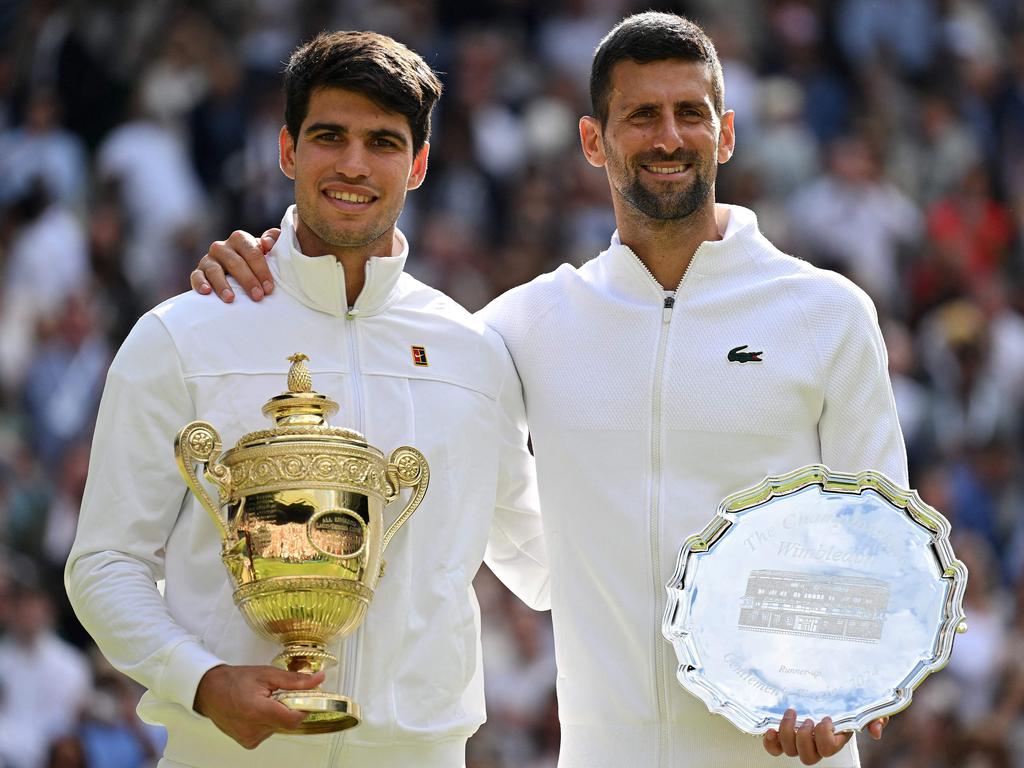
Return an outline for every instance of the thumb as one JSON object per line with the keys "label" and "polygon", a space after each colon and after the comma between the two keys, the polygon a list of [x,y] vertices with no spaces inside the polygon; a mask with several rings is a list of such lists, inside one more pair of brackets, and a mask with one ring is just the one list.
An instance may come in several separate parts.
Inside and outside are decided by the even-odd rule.
{"label": "thumb", "polygon": [[276,690],[306,690],[314,688],[321,684],[325,678],[325,672],[322,670],[313,675],[297,672],[292,672],[275,668],[269,668],[264,680],[270,687]]}
{"label": "thumb", "polygon": [[281,230],[277,228],[271,228],[264,232],[260,240],[264,253],[268,253],[273,247],[280,236]]}

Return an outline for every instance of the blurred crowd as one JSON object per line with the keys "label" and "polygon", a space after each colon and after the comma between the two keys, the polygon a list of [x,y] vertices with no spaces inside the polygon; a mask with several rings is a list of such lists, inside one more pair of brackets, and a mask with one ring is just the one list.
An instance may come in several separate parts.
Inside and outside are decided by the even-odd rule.
{"label": "blurred crowd", "polygon": [[[188,274],[209,243],[240,227],[256,233],[277,224],[293,192],[278,168],[276,138],[284,113],[278,73],[293,46],[324,28],[374,29],[408,43],[442,74],[446,92],[437,111],[427,182],[411,196],[400,225],[413,243],[410,271],[475,310],[504,290],[566,261],[580,263],[603,250],[614,227],[604,173],[587,166],[578,147],[577,119],[589,110],[587,78],[594,45],[623,14],[652,7],[687,14],[709,29],[724,63],[727,105],[736,111],[737,153],[719,175],[718,200],[754,208],[764,232],[785,251],[850,276],[873,296],[889,349],[892,379],[916,489],[954,523],[954,548],[971,570],[966,600],[970,631],[958,638],[949,669],[924,684],[878,745],[862,740],[864,768],[995,768],[1024,765],[1024,249],[1024,9],[1019,0],[698,0],[671,3],[616,0],[146,0],[5,0],[0,12],[0,768],[133,768],[155,764],[164,736],[134,716],[138,687],[105,664],[69,610],[61,580],[86,477],[91,427],[108,362],[141,311],[186,288]],[[559,743],[549,616],[524,609],[485,569],[478,577],[490,722],[470,741],[469,768],[554,768]]]}

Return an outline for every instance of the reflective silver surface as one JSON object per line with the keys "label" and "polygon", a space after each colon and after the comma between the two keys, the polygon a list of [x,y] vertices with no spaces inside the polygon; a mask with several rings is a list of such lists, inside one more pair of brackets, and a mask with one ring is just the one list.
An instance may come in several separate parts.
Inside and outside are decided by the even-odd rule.
{"label": "reflective silver surface", "polygon": [[663,632],[677,652],[679,683],[742,730],[756,735],[778,725],[787,707],[796,708],[799,719],[832,717],[837,730],[860,729],[874,718],[906,708],[916,685],[948,661],[954,633],[965,625],[962,603],[967,571],[949,549],[949,522],[917,497],[874,471],[849,476],[815,465],[767,479],[759,486],[727,497],[706,529],[684,542],[669,590]]}

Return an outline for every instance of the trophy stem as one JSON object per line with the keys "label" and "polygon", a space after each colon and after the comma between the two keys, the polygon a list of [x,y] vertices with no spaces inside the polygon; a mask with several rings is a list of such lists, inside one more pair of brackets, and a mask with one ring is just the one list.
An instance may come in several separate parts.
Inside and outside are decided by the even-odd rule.
{"label": "trophy stem", "polygon": [[323,644],[312,642],[292,642],[284,644],[284,650],[272,661],[274,665],[293,672],[298,672],[312,675],[324,668],[336,666],[338,662],[337,657],[327,651]]}

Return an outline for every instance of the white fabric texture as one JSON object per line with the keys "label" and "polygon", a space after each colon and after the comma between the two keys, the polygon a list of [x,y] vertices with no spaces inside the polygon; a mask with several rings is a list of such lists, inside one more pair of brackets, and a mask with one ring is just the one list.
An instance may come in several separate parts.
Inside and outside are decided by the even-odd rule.
{"label": "white fabric texture", "polygon": [[[77,613],[112,663],[148,688],[139,709],[144,719],[169,727],[169,760],[195,766],[333,765],[373,753],[368,764],[392,766],[414,748],[418,765],[441,768],[462,766],[465,740],[484,719],[479,642],[479,612],[471,584],[492,534],[488,562],[515,592],[537,608],[547,605],[547,573],[519,382],[501,339],[448,298],[403,273],[407,247],[398,255],[368,261],[365,286],[351,311],[344,312],[344,269],[331,257],[307,258],[299,252],[290,208],[273,259],[278,290],[258,304],[242,300],[235,307],[192,293],[176,297],[143,316],[111,365],[98,419],[78,535],[66,569],[66,585]],[[328,673],[324,688],[349,694],[363,709],[359,728],[334,736],[274,736],[253,752],[242,749],[191,709],[201,675],[217,664],[269,664],[277,647],[253,634],[234,605],[214,522],[187,491],[177,472],[172,447],[176,431],[196,417],[216,426],[227,449],[245,432],[270,426],[259,411],[266,400],[286,389],[287,356],[300,351],[309,355],[314,387],[342,405],[331,424],[356,428],[385,453],[407,443],[424,452],[432,472],[424,503],[396,535],[386,553],[387,567],[361,629],[333,650],[343,662]],[[425,347],[428,366],[413,365],[412,345]],[[402,509],[398,501],[384,513],[389,523]],[[154,582],[167,581],[163,599]]]}
{"label": "white fabric texture", "polygon": [[[702,243],[668,310],[663,291],[633,252],[618,242],[579,269],[566,265],[496,299],[479,315],[504,337],[521,379],[536,460],[546,542],[551,564],[551,590],[562,739],[559,768],[598,768],[627,765],[649,768],[777,767],[790,761],[770,757],[757,738],[743,735],[677,685],[674,652],[660,634],[668,582],[682,541],[711,521],[719,502],[728,494],[806,464],[821,462],[838,471],[878,470],[906,485],[906,458],[886,369],[886,355],[871,300],[848,280],[778,252],[760,233],[753,212],[728,206],[728,226],[721,240]],[[823,766],[857,766],[856,748],[849,746]],[[761,362],[730,362],[730,349],[761,352]]]}

